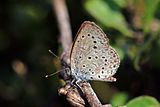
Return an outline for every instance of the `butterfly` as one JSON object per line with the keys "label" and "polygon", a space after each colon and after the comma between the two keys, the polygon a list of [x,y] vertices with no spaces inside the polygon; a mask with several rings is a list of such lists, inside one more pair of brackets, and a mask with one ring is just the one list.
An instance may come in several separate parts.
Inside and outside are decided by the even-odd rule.
{"label": "butterfly", "polygon": [[109,40],[106,35],[99,26],[97,26],[94,22],[87,21],[83,22],[77,34],[72,46],[70,53],[70,60],[71,65],[70,74],[74,81],[75,79],[76,83],[80,82],[91,81],[89,80],[105,81],[109,82],[116,81],[116,77],[115,79],[113,76],[116,72],[120,64],[120,59],[116,50],[109,45]]}

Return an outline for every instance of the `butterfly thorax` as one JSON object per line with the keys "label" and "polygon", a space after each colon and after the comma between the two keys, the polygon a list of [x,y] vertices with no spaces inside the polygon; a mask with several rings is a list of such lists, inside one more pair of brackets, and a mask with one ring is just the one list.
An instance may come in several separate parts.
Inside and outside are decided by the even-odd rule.
{"label": "butterfly thorax", "polygon": [[80,82],[84,82],[89,80],[89,78],[86,73],[77,69],[74,70],[74,69],[71,70],[72,74],[71,72],[72,79],[73,78]]}

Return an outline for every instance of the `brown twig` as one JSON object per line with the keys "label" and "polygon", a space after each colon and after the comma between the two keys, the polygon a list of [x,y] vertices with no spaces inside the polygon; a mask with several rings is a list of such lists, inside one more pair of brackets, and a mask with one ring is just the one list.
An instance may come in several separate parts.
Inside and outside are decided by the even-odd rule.
{"label": "brown twig", "polygon": [[[62,70],[61,74],[64,79],[65,80],[69,79],[68,75],[66,75],[66,73],[63,69],[66,68],[70,68],[70,64],[69,51],[72,41],[71,28],[69,22],[69,18],[65,2],[65,0],[53,0],[53,3],[52,3],[56,14],[59,27],[60,31],[60,37],[62,45],[64,51],[61,56],[61,61],[63,62],[62,64]],[[87,106],[94,107],[113,107],[110,104],[104,105],[103,106],[94,92],[90,84],[86,82],[82,83],[80,83],[81,89],[83,95],[82,96],[78,89],[74,87],[69,84],[67,84],[62,88],[60,88],[58,92],[59,92],[60,95],[64,95],[68,101],[72,106],[79,107],[83,107]]]}
{"label": "brown twig", "polygon": [[70,48],[70,47],[72,43],[72,35],[71,30],[69,17],[67,9],[65,4],[65,0],[51,0],[53,1],[52,3],[55,11],[55,15],[56,14],[59,27],[60,33],[61,38],[60,38],[62,45],[62,46],[65,52],[66,51]]}

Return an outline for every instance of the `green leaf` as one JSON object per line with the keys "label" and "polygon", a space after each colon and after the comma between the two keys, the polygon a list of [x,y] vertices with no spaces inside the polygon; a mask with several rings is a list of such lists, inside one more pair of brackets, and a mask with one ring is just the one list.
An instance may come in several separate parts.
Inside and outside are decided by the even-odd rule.
{"label": "green leaf", "polygon": [[145,8],[146,6],[145,10],[144,15],[142,18],[143,28],[145,32],[149,32],[150,31],[149,27],[150,29],[150,25],[153,20],[155,13],[158,8],[158,4],[160,3],[160,0],[145,0]]}
{"label": "green leaf", "polygon": [[160,105],[158,101],[153,97],[149,96],[142,96],[138,97],[130,101],[125,105],[128,107],[160,107]]}
{"label": "green leaf", "polygon": [[137,71],[141,70],[140,69],[139,63],[141,59],[144,55],[143,54],[144,52],[148,52],[146,51],[151,48],[151,45],[150,45],[153,41],[154,40],[154,36],[149,38],[148,37],[148,41],[147,39],[143,45],[140,46],[142,47],[139,47],[139,50],[137,47],[138,51],[135,58],[133,59],[135,59],[134,62],[134,66]]}
{"label": "green leaf", "polygon": [[120,93],[117,93],[113,96],[111,100],[111,104],[114,106],[121,106],[125,104],[128,98],[128,95],[127,94],[123,92],[118,92]]}
{"label": "green leaf", "polygon": [[121,7],[125,7],[127,4],[125,0],[114,0],[114,1],[117,5]]}
{"label": "green leaf", "polygon": [[39,6],[29,5],[18,5],[14,7],[14,10],[12,14],[14,15],[17,20],[27,21],[25,20],[32,21],[38,21],[36,22],[41,21],[46,17],[47,13],[43,8]]}
{"label": "green leaf", "polygon": [[107,27],[113,28],[117,30],[123,34],[124,35],[128,37],[132,37],[132,31],[129,30],[127,26],[127,24],[122,14],[121,13],[120,8],[119,10],[117,9],[113,9],[109,6],[110,5],[102,0],[87,0],[85,3],[85,7],[88,12],[96,19],[100,22]]}

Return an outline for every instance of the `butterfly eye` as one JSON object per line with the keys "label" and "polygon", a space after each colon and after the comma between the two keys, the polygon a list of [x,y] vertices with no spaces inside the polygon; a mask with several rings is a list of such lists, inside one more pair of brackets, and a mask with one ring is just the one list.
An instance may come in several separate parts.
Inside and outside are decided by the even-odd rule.
{"label": "butterfly eye", "polygon": [[79,56],[80,59],[83,57]]}
{"label": "butterfly eye", "polygon": [[84,38],[84,35],[82,35],[82,38]]}
{"label": "butterfly eye", "polygon": [[99,59],[97,58],[99,57],[95,56],[96,59]]}
{"label": "butterfly eye", "polygon": [[106,56],[102,56],[103,60],[105,57]]}
{"label": "butterfly eye", "polygon": [[91,59],[91,57],[88,57],[88,59]]}
{"label": "butterfly eye", "polygon": [[107,62],[107,59],[105,59],[105,62]]}
{"label": "butterfly eye", "polygon": [[93,74],[94,74],[94,72],[90,72]]}
{"label": "butterfly eye", "polygon": [[93,79],[93,77],[90,77],[90,79]]}
{"label": "butterfly eye", "polygon": [[88,70],[91,71],[91,69]]}
{"label": "butterfly eye", "polygon": [[97,46],[92,47],[95,49],[97,49]]}
{"label": "butterfly eye", "polygon": [[95,41],[93,41],[93,43],[98,43]]}
{"label": "butterfly eye", "polygon": [[101,68],[104,69],[104,67]]}
{"label": "butterfly eye", "polygon": [[116,57],[115,53],[113,56],[114,57]]}
{"label": "butterfly eye", "polygon": [[114,62],[117,62],[117,60],[114,60]]}
{"label": "butterfly eye", "polygon": [[100,75],[98,75],[98,78],[100,78]]}
{"label": "butterfly eye", "polygon": [[90,36],[90,34],[87,35]]}
{"label": "butterfly eye", "polygon": [[91,37],[94,39],[94,36]]}
{"label": "butterfly eye", "polygon": [[82,67],[86,67],[84,63]]}
{"label": "butterfly eye", "polygon": [[102,75],[104,72],[105,71],[101,71]]}
{"label": "butterfly eye", "polygon": [[109,52],[112,54],[113,52],[114,51]]}

